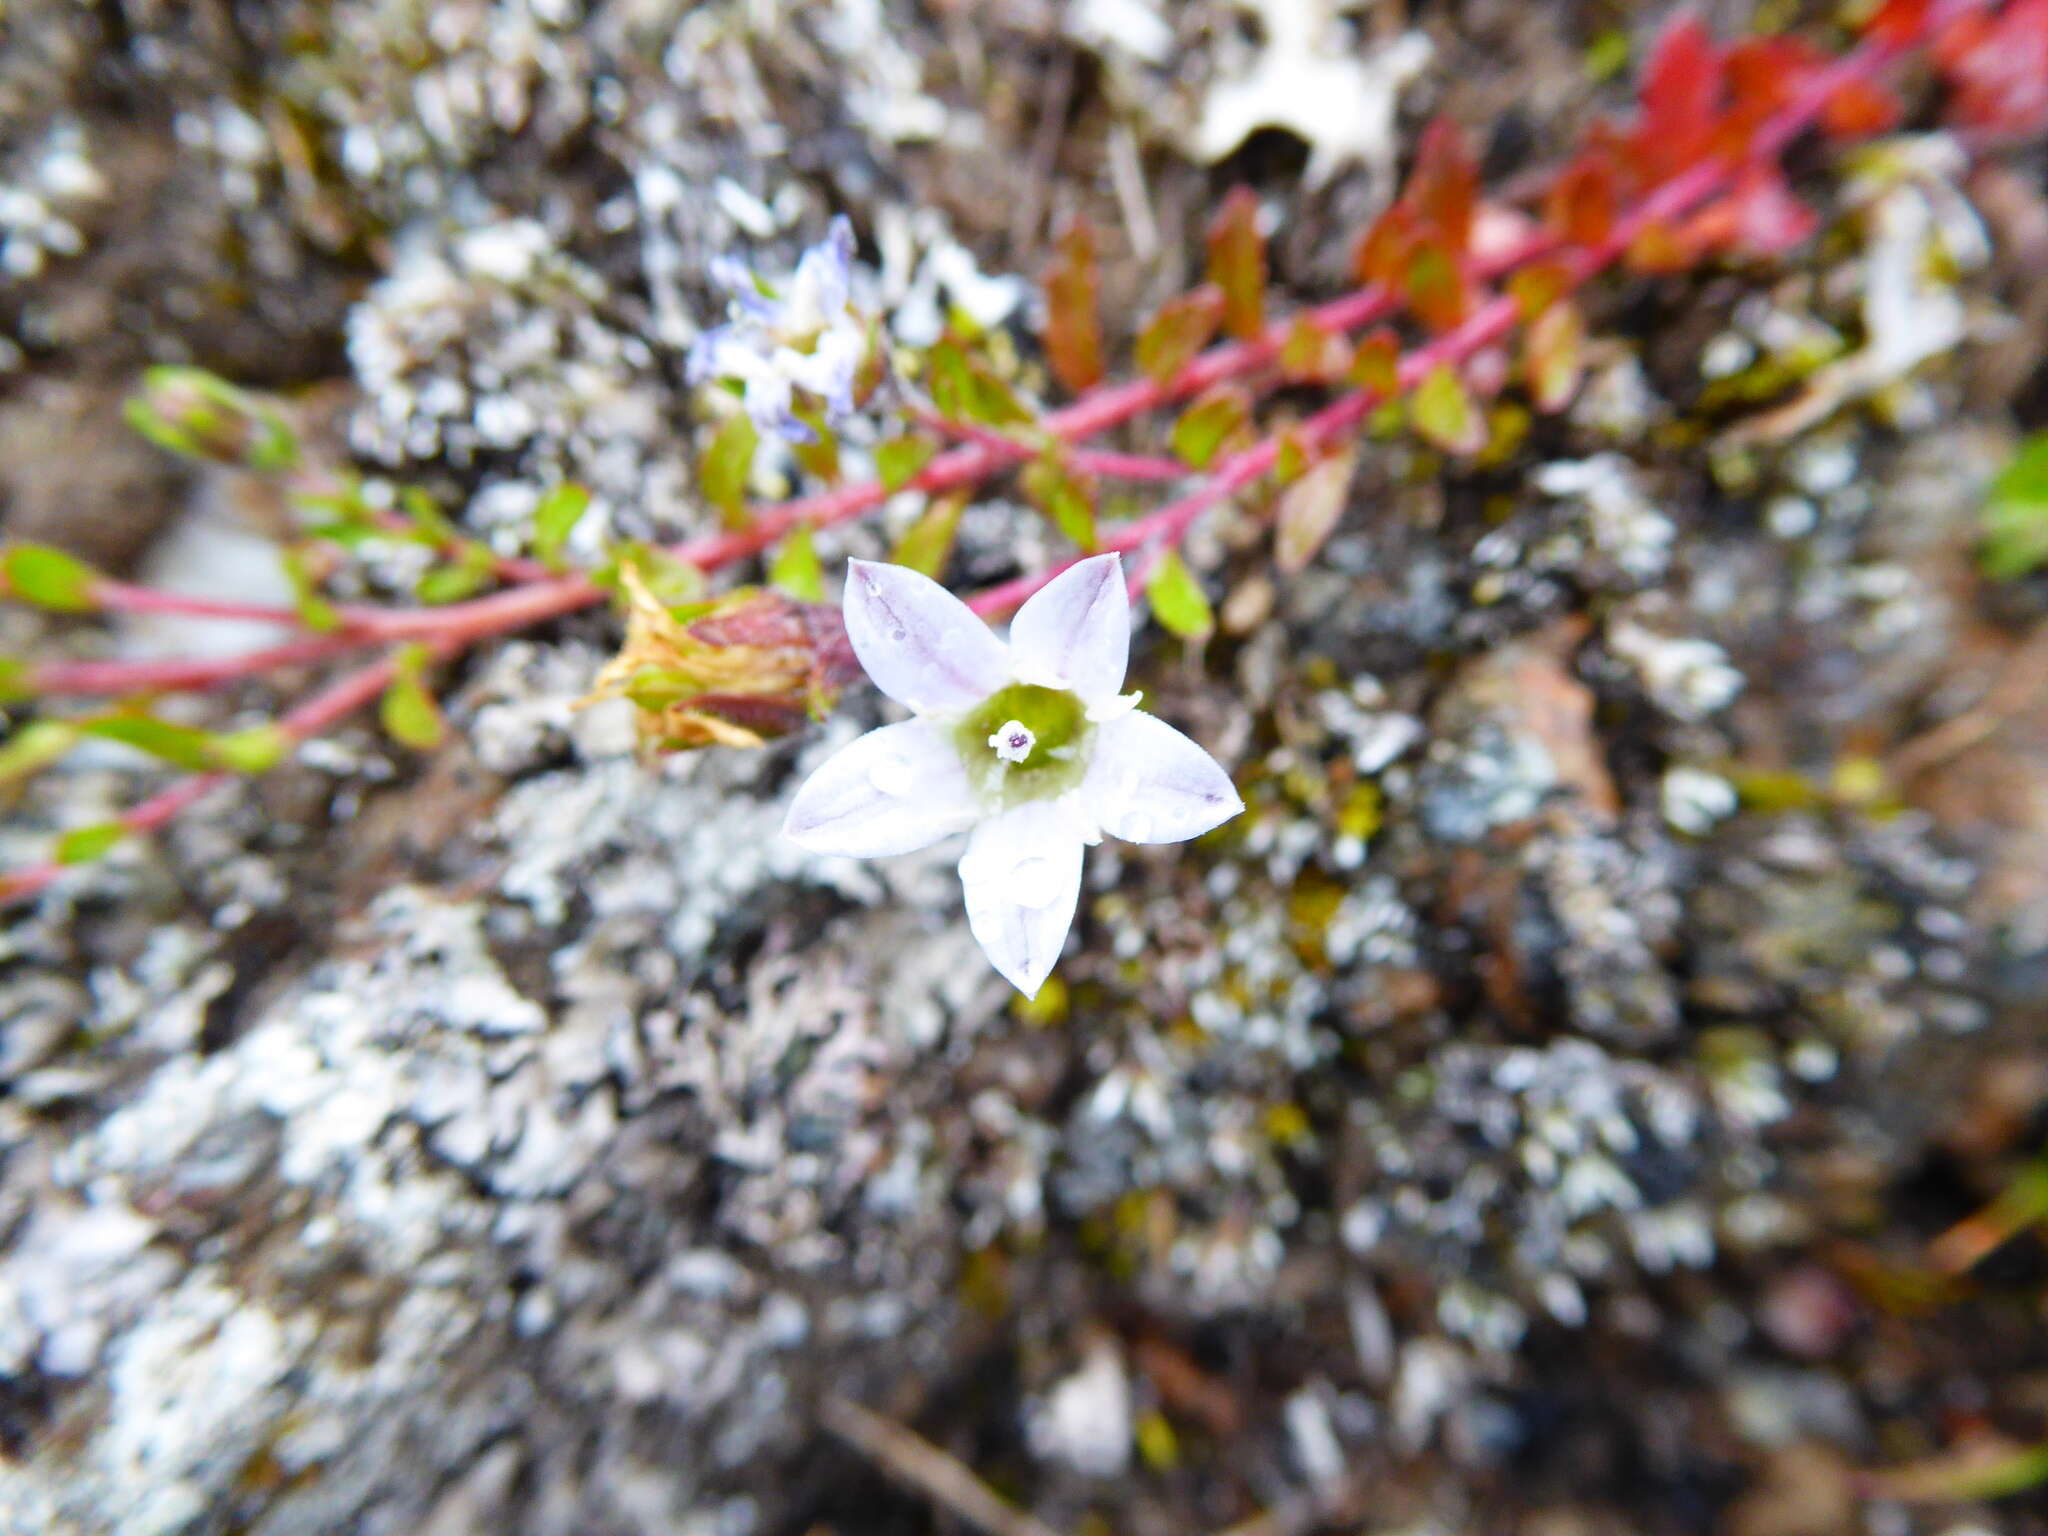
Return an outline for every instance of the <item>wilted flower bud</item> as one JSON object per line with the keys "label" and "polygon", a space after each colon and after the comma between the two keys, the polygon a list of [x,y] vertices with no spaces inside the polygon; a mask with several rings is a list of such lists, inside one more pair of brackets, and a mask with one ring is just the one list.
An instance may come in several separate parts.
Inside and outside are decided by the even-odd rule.
{"label": "wilted flower bud", "polygon": [[714,745],[755,747],[829,711],[844,685],[861,674],[838,609],[800,602],[764,588],[744,588],[711,600],[671,607],[656,599],[637,568],[627,562],[619,571],[628,606],[628,628],[624,648],[599,674],[585,703],[620,695],[635,703],[641,738],[665,751]]}

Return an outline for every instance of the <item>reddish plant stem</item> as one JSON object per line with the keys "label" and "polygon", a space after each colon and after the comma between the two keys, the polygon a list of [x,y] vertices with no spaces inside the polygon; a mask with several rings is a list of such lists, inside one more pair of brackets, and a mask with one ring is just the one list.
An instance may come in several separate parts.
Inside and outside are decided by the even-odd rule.
{"label": "reddish plant stem", "polygon": [[[546,573],[535,562],[504,560],[499,573],[519,577],[520,585],[481,598],[434,608],[403,609],[337,604],[341,626],[313,656],[339,654],[390,640],[480,636],[589,607],[602,600],[606,592],[583,576]],[[1149,410],[1269,365],[1276,360],[1296,321],[1275,324],[1257,342],[1231,342],[1209,349],[1165,383],[1143,379],[1098,388],[1037,423],[1044,437],[1070,444],[1086,440]],[[873,480],[753,510],[748,526],[667,546],[665,554],[709,572],[766,549],[799,523],[826,526],[859,517],[895,494]],[[976,484],[1043,451],[1035,445],[988,432],[986,438],[943,452],[901,488],[939,493]],[[296,609],[190,598],[123,583],[103,582],[94,590],[105,609],[263,622],[296,629],[303,623]],[[1316,325],[1336,333],[1353,329],[1396,312],[1399,299],[1373,284],[1306,312]],[[1089,450],[1080,466],[1113,477],[1163,481],[1192,473],[1169,459]],[[1476,276],[1493,279],[1558,248],[1554,237],[1541,233],[1474,263]],[[187,687],[202,687],[262,672],[263,651],[224,660]],[[152,685],[145,681],[122,683],[117,673],[102,671],[97,692],[135,691]]]}
{"label": "reddish plant stem", "polygon": [[[1268,473],[1277,461],[1282,439],[1277,434],[1225,460],[1205,483],[1178,500],[1109,532],[1100,543],[1101,552],[1144,549],[1128,574],[1129,589],[1136,597],[1159,558],[1179,543],[1196,518]],[[1558,250],[1566,293],[1574,292],[1620,257],[1644,230],[1692,209],[1724,186],[1737,166],[1718,160],[1701,162],[1649,192],[1596,246]],[[1798,96],[1758,128],[1744,161],[1773,158],[1819,117],[1828,100],[1844,85],[1878,71],[1907,48],[1873,43],[1814,73]],[[1396,393],[1406,393],[1438,366],[1457,366],[1511,332],[1519,318],[1519,303],[1510,295],[1495,296],[1458,326],[1403,357],[1398,365]],[[1320,447],[1362,421],[1384,398],[1376,392],[1354,390],[1307,418],[1297,429],[1312,447]],[[1011,611],[1082,557],[1077,557],[985,590],[969,600],[968,606],[985,617]],[[1939,9],[1949,14],[1970,7],[1966,0]]]}
{"label": "reddish plant stem", "polygon": [[[278,722],[279,729],[295,744],[315,737],[379,696],[389,686],[397,672],[397,658],[390,655],[340,678],[287,712]],[[236,776],[216,771],[196,774],[177,781],[129,809],[118,818],[118,824],[132,836],[159,830],[207,794]],[[33,895],[60,877],[71,866],[49,861],[0,876],[0,907]],[[435,654],[444,656],[455,648],[453,642],[435,645]]]}
{"label": "reddish plant stem", "polygon": [[[1062,455],[1063,462],[1080,471],[1104,478],[1156,482],[1187,479],[1197,472],[1178,460],[1164,456],[1070,447]],[[1038,445],[974,423],[954,420],[922,408],[912,413],[916,420],[935,431],[1014,457],[1020,463],[1045,451],[1048,445]]]}

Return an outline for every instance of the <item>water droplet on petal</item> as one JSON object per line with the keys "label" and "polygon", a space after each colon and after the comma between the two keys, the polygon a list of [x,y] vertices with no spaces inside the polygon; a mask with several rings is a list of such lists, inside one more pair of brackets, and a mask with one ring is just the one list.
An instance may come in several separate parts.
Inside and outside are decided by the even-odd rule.
{"label": "water droplet on petal", "polygon": [[907,639],[907,630],[902,625],[891,626],[890,635],[892,642],[899,644],[904,643]]}
{"label": "water droplet on petal", "polygon": [[1059,872],[1054,862],[1049,858],[1033,856],[1023,859],[1013,868],[1008,885],[1008,894],[1016,904],[1032,910],[1042,909],[1052,904],[1060,892]]}
{"label": "water droplet on petal", "polygon": [[869,783],[880,793],[891,798],[900,798],[911,789],[915,777],[910,764],[899,755],[883,755],[871,764],[868,770]]}

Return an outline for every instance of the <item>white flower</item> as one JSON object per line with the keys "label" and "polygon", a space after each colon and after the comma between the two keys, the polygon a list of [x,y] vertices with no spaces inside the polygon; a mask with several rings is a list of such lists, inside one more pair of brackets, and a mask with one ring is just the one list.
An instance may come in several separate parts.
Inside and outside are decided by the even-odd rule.
{"label": "white flower", "polygon": [[1202,748],[1163,721],[1135,709],[1139,695],[1120,695],[1128,657],[1131,615],[1119,557],[1112,553],[1081,561],[1048,584],[1017,612],[1007,643],[939,584],[901,566],[850,561],[843,613],[853,650],[878,688],[913,711],[914,719],[871,731],[826,761],[798,791],[785,821],[785,835],[813,852],[869,858],[911,852],[961,830],[971,832],[960,867],[971,931],[997,971],[1027,996],[1035,996],[1058,958],[1077,906],[1083,849],[1107,833],[1135,843],[1167,843],[1193,838],[1244,809],[1228,775]]}

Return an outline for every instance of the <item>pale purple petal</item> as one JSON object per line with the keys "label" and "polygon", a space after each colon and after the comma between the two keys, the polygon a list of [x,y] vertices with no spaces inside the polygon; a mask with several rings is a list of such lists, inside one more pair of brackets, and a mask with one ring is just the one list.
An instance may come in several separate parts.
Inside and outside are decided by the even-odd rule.
{"label": "pale purple petal", "polygon": [[976,826],[959,866],[971,931],[994,968],[1026,997],[1035,997],[1059,957],[1078,902],[1083,846],[1079,833],[1055,801],[1038,801],[1013,809]]}
{"label": "pale purple petal", "polygon": [[827,760],[801,785],[786,815],[783,834],[811,852],[858,857],[878,857],[914,851],[970,825],[978,812],[956,749],[942,729],[918,720],[869,731]]}
{"label": "pale purple petal", "polygon": [[1082,560],[1053,579],[1022,606],[1011,625],[1010,640],[1013,671],[1022,680],[1071,690],[1093,709],[1114,699],[1123,685],[1130,643],[1129,603],[1119,555],[1107,554]]}
{"label": "pale purple petal", "polygon": [[824,240],[804,251],[790,284],[789,309],[800,325],[831,322],[845,308],[849,300],[852,261],[855,251],[855,238],[851,222],[843,215],[834,217]]}
{"label": "pale purple petal", "polygon": [[1106,833],[1133,843],[1169,843],[1196,837],[1243,811],[1243,804],[1225,770],[1195,742],[1157,717],[1135,710],[1099,725],[1089,768],[1081,792],[1088,810]]}
{"label": "pale purple petal", "polygon": [[1008,652],[1000,640],[964,603],[929,578],[901,566],[852,559],[849,563],[843,613],[851,645],[871,680],[890,697],[920,713],[953,713],[966,710],[1001,689],[1008,680]]}

